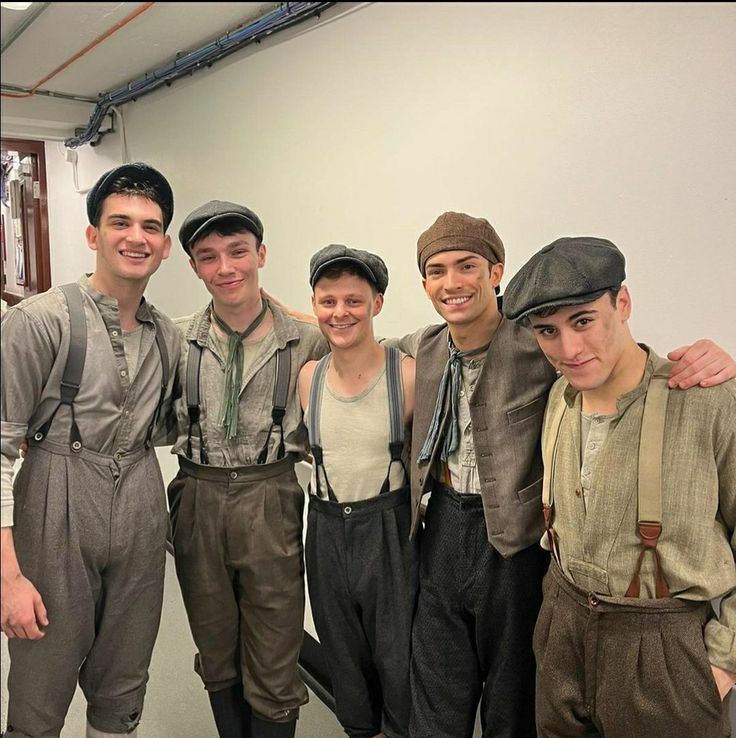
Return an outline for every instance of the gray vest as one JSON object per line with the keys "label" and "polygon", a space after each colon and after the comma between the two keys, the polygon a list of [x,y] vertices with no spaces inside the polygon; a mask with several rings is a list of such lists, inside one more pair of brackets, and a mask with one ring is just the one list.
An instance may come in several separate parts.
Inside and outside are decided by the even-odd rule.
{"label": "gray vest", "polygon": [[[480,479],[488,540],[505,558],[539,541],[544,529],[541,500],[542,482],[542,463],[540,445],[542,423],[548,392],[557,374],[541,352],[531,331],[502,318],[489,349],[478,383],[469,401],[477,465]],[[416,461],[429,429],[444,367],[448,357],[448,330],[446,324],[428,328],[423,336],[417,353],[415,403],[412,439],[412,536],[416,532],[419,522],[419,506],[423,494],[431,489],[433,480],[431,472],[440,450],[440,443],[436,445],[428,463],[418,466]]]}

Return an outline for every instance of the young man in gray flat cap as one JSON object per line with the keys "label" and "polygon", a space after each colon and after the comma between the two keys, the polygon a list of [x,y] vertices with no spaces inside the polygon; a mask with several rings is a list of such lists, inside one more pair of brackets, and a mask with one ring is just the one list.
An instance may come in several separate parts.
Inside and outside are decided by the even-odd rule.
{"label": "young man in gray flat cap", "polygon": [[[161,612],[168,519],[161,476],[151,439],[155,421],[173,386],[180,345],[174,325],[142,298],[149,279],[170,252],[170,238],[165,234],[173,214],[173,196],[166,178],[150,166],[138,163],[119,166],[101,177],[87,196],[87,243],[96,255],[95,273],[25,300],[9,310],[2,320],[2,561],[1,622],[10,650],[8,734],[34,738],[59,735],[78,680],[87,700],[87,738],[134,735],[142,710],[150,660]],[[13,464],[26,437],[30,445],[13,488]]]}
{"label": "young man in gray flat cap", "polygon": [[244,205],[214,200],[188,214],[178,235],[193,270],[213,297],[210,303],[192,316],[175,321],[181,337],[180,381],[183,393],[176,403],[178,433],[173,450],[178,456],[180,471],[168,487],[176,567],[196,648],[195,668],[207,689],[220,738],[262,738],[294,736],[299,707],[308,701],[307,691],[297,674],[297,660],[303,636],[304,602],[302,524],[304,495],[294,472],[295,462],[306,454],[306,435],[296,393],[297,374],[304,363],[327,353],[325,341],[314,326],[292,319],[260,296],[259,271],[266,261],[263,226],[257,215]]}
{"label": "young man in gray flat cap", "polygon": [[410,710],[409,669],[411,626],[418,584],[417,540],[410,541],[411,506],[407,469],[414,398],[414,360],[375,341],[373,318],[380,313],[389,276],[382,258],[368,252],[332,244],[313,255],[310,265],[313,310],[332,351],[319,362],[307,362],[299,376],[299,391],[309,433],[313,464],[306,548],[306,560],[312,614],[330,672],[337,716],[346,734],[355,738],[403,738],[407,736]]}
{"label": "young man in gray flat cap", "polygon": [[[562,374],[550,393],[543,429],[545,538],[554,559],[544,583],[544,600],[535,631],[534,651],[537,658],[537,725],[540,737],[567,736],[725,738],[730,735],[727,704],[736,676],[736,382],[682,392],[668,389],[669,365],[646,346],[635,342],[629,329],[632,301],[625,280],[625,258],[611,241],[590,237],[558,239],[533,256],[511,280],[504,298],[506,316],[529,324],[543,353]],[[711,600],[722,596],[719,617],[712,611]]]}
{"label": "young man in gray flat cap", "polygon": [[[412,707],[410,734],[414,738],[453,738],[472,736],[479,700],[483,736],[523,738],[534,736],[534,662],[531,636],[541,600],[541,582],[550,558],[536,545],[542,530],[540,431],[547,394],[556,376],[530,334],[503,317],[496,299],[505,261],[504,246],[488,220],[448,211],[419,237],[417,257],[425,291],[446,324],[425,328],[399,342],[403,350],[417,358],[416,404],[414,413],[411,472],[413,531],[419,529],[421,497],[430,492],[421,547],[420,593],[413,631],[411,679]],[[677,380],[689,384],[715,373],[720,381],[736,374],[736,364],[717,347],[702,341],[689,349]]]}

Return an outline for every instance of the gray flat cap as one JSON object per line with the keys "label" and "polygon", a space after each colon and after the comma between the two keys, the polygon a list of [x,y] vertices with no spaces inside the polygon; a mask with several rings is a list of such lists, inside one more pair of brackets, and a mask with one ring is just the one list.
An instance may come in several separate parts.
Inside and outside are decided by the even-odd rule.
{"label": "gray flat cap", "polygon": [[509,319],[520,320],[532,313],[543,309],[581,304],[594,301],[608,290],[619,287],[625,278],[625,257],[611,241],[594,237],[568,237],[559,239],[546,246],[529,259],[508,284],[503,297],[503,312]]}
{"label": "gray flat cap", "polygon": [[126,177],[134,184],[140,183],[150,185],[158,195],[158,203],[162,211],[164,231],[167,230],[173,216],[174,202],[172,190],[168,181],[160,172],[147,164],[140,162],[136,162],[122,165],[110,170],[101,176],[89,192],[86,199],[86,207],[89,223],[93,224],[98,208],[108,195],[115,181],[122,177]]}
{"label": "gray flat cap", "polygon": [[385,293],[388,283],[388,270],[383,260],[378,256],[369,252],[337,244],[330,244],[313,255],[310,261],[310,284],[313,288],[318,280],[328,268],[342,264],[350,264],[358,268],[375,287],[380,294]]}
{"label": "gray flat cap", "polygon": [[190,213],[181,225],[179,232],[179,239],[185,251],[191,255],[191,249],[194,244],[204,233],[219,222],[227,219],[242,223],[243,229],[253,233],[260,243],[263,239],[263,225],[259,217],[251,210],[245,206],[225,201],[213,200],[201,206]]}

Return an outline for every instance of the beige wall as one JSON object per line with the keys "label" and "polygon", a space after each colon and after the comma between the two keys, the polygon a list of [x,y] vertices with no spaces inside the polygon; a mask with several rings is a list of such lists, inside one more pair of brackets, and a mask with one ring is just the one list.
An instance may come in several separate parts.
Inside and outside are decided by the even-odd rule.
{"label": "beige wall", "polygon": [[[131,158],[151,161],[170,177],[177,197],[173,236],[187,212],[210,198],[230,199],[250,204],[264,219],[269,256],[262,280],[269,290],[300,308],[308,309],[307,265],[312,252],[329,242],[341,242],[379,252],[390,266],[391,282],[378,330],[385,335],[408,331],[435,318],[422,292],[414,258],[416,238],[443,210],[455,209],[490,218],[508,246],[507,280],[531,253],[560,235],[592,234],[612,238],[628,256],[636,336],[662,351],[704,335],[714,338],[736,355],[734,276],[736,272],[736,4],[562,3],[552,4],[376,3],[275,46],[233,57],[209,70],[123,107]],[[70,167],[50,142],[48,153],[53,280],[71,279],[94,263],[81,238],[85,224],[82,197],[72,191]],[[192,311],[206,299],[177,244],[148,291],[154,302],[174,315]],[[120,159],[120,142],[113,135],[96,148],[80,148],[79,184],[89,186],[98,174]]]}

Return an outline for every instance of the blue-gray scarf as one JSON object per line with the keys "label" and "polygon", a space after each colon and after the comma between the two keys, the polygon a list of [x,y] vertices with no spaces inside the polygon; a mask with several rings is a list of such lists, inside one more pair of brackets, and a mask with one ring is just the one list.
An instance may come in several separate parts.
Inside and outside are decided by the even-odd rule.
{"label": "blue-gray scarf", "polygon": [[479,348],[466,351],[459,351],[449,338],[448,344],[449,356],[439,386],[436,404],[428,433],[418,458],[418,463],[422,464],[429,460],[437,442],[444,415],[443,411],[449,390],[449,411],[450,417],[440,456],[442,461],[446,462],[452,453],[459,447],[458,401],[462,377],[462,359],[484,353],[488,350],[491,342]]}

